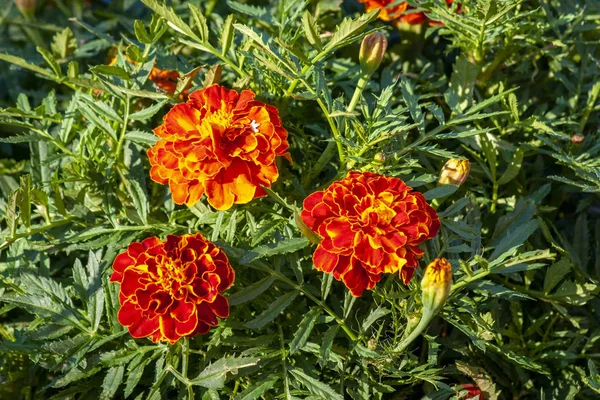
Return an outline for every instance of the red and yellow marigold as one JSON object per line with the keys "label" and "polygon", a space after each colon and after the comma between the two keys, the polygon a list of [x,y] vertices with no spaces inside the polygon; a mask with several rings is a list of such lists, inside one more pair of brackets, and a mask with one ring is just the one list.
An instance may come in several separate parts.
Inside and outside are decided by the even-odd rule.
{"label": "red and yellow marigold", "polygon": [[150,337],[154,342],[163,341],[174,343],[183,336],[191,336],[207,333],[211,326],[218,326],[218,317],[225,318],[229,315],[228,301],[221,293],[234,283],[235,273],[223,251],[207,240],[200,233],[180,236],[168,235],[164,243],[154,236],[131,244],[126,251],[117,256],[113,264],[113,271],[110,281],[120,283],[119,299],[121,307],[118,313],[118,321],[126,327],[134,338]]}
{"label": "red and yellow marigold", "polygon": [[216,84],[190,94],[188,102],[176,105],[164,116],[164,123],[153,131],[160,139],[148,152],[151,167],[150,176],[156,182],[169,185],[175,203],[193,205],[205,194],[209,203],[218,210],[227,210],[234,204],[245,204],[256,198],[267,195],[262,187],[270,187],[278,178],[279,174],[276,163],[276,156],[285,156],[289,161],[287,132],[283,127],[276,108],[254,99],[255,95],[250,89],[239,93]]}
{"label": "red and yellow marigold", "polygon": [[[395,5],[391,5],[397,2],[396,0],[359,0],[359,2],[364,3],[367,12],[377,9],[380,9],[379,18],[385,21],[403,22],[410,24],[420,24],[428,20],[427,15],[423,12],[407,12],[416,8],[411,6],[405,1]],[[446,0],[447,5],[453,4],[453,0]],[[435,20],[430,23],[436,24]],[[460,5],[458,7],[460,10]]]}
{"label": "red and yellow marigold", "polygon": [[330,185],[327,189],[313,193],[305,199],[301,217],[306,226],[322,237],[313,256],[314,265],[319,270],[326,273],[332,273],[337,280],[342,280],[354,296],[360,296],[365,289],[372,289],[381,278],[383,273],[398,273],[405,284],[410,281],[418,265],[418,259],[425,253],[417,245],[436,236],[440,226],[440,221],[434,209],[428,205],[422,194],[414,191],[398,178],[384,176],[372,173],[362,173],[353,171],[348,173],[347,177]]}

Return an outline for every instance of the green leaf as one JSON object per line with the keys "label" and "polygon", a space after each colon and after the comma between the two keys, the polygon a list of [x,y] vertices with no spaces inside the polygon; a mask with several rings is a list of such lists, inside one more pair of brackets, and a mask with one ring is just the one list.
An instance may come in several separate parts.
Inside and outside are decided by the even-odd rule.
{"label": "green leaf", "polygon": [[410,112],[411,116],[415,123],[419,124],[418,128],[421,133],[423,133],[425,128],[424,123],[424,115],[418,103],[418,98],[414,92],[414,87],[409,79],[403,75],[401,79],[401,88],[402,96],[406,103]]}
{"label": "green leaf", "polygon": [[515,247],[522,245],[539,227],[537,220],[531,220],[524,224],[516,227],[514,229],[509,230],[502,240],[499,241],[489,259],[489,261],[492,261],[504,254],[506,252]]}
{"label": "green leaf", "polygon": [[134,113],[129,116],[129,119],[133,121],[143,121],[151,118],[165,106],[166,100],[164,100],[156,103],[149,107],[146,107],[141,110]]}
{"label": "green leaf", "polygon": [[524,154],[524,151],[522,147],[519,147],[514,153],[510,163],[506,170],[501,177],[497,181],[498,185],[503,185],[508,183],[517,176],[521,168]]}
{"label": "green leaf", "polygon": [[143,145],[148,145],[153,146],[159,139],[157,136],[151,133],[137,130],[126,132],[125,139]]}
{"label": "green leaf", "polygon": [[262,380],[251,386],[246,389],[235,397],[234,400],[254,400],[258,399],[262,396],[273,387],[280,377],[277,376],[272,376],[264,380]]}
{"label": "green leaf", "polygon": [[41,47],[36,47],[36,50],[40,53],[51,68],[54,72],[57,78],[61,78],[62,76],[62,72],[60,67],[58,63],[50,51],[47,50]]}
{"label": "green leaf", "polygon": [[295,333],[293,338],[290,344],[290,354],[294,354],[306,344],[311,333],[317,318],[321,315],[321,308],[315,307],[310,310],[304,317],[300,323],[298,329]]}
{"label": "green leaf", "polygon": [[255,330],[260,330],[275,319],[280,313],[292,303],[299,293],[296,289],[295,291],[289,292],[281,296],[271,304],[268,308],[255,318],[251,321],[245,324],[247,328]]}
{"label": "green leaf", "polygon": [[272,285],[276,278],[271,276],[256,282],[251,285],[240,290],[229,296],[228,297],[229,305],[232,306],[240,305],[257,297],[263,293]]}
{"label": "green leaf", "polygon": [[516,95],[514,93],[510,93],[508,96],[508,102],[509,106],[514,118],[517,122],[520,122],[520,117],[518,107],[518,103]]}
{"label": "green leaf", "polygon": [[318,50],[322,50],[322,45],[319,33],[319,29],[317,24],[312,14],[307,10],[306,10],[302,17],[302,27],[305,35],[309,43]]}
{"label": "green leaf", "polygon": [[363,13],[355,19],[346,18],[338,25],[334,34],[324,48],[323,52],[329,52],[335,49],[346,45],[352,42],[368,27],[369,23],[375,20],[379,14],[379,9],[375,9],[367,13]]}
{"label": "green leaf", "polygon": [[89,276],[87,292],[88,304],[88,314],[90,318],[92,331],[95,332],[98,330],[103,315],[104,307],[104,293],[102,283],[102,272],[100,268],[100,263],[93,251],[89,251],[87,267]]}
{"label": "green leaf", "polygon": [[195,5],[189,3],[187,4],[196,23],[196,28],[199,32],[201,41],[207,43],[209,39],[209,30],[205,16],[202,13]]}
{"label": "green leaf", "polygon": [[148,33],[144,25],[143,21],[139,20],[134,21],[134,33],[139,42],[143,43],[144,44],[151,44],[152,42]]}
{"label": "green leaf", "polygon": [[235,35],[235,31],[233,28],[233,24],[235,21],[235,15],[233,14],[228,15],[223,24],[223,33],[221,36],[221,54],[223,55],[227,54],[233,43],[233,39]]}
{"label": "green leaf", "polygon": [[321,366],[325,366],[328,361],[329,361],[333,342],[335,338],[340,327],[337,323],[328,328],[323,337],[322,343],[320,349],[319,355],[320,359],[319,361]]}
{"label": "green leaf", "polygon": [[571,260],[567,257],[563,257],[557,262],[550,266],[546,272],[543,289],[544,293],[549,294],[571,270],[572,268],[571,264]]}
{"label": "green leaf", "polygon": [[112,76],[127,81],[131,79],[130,75],[126,70],[118,66],[96,65],[90,69],[94,74],[99,75]]}
{"label": "green leaf", "polygon": [[459,187],[458,185],[450,184],[446,184],[427,191],[427,192],[423,193],[425,199],[429,201],[435,199],[439,198],[443,198],[451,195],[457,191]]}
{"label": "green leaf", "polygon": [[55,74],[46,69],[36,66],[38,65],[31,64],[22,58],[6,54],[0,54],[0,60],[2,60],[32,71],[44,76],[53,80],[56,78]]}
{"label": "green leaf", "polygon": [[77,48],[77,42],[70,28],[68,26],[60,32],[54,35],[52,44],[51,45],[51,50],[60,58],[65,58],[69,55],[73,53]]}
{"label": "green leaf", "polygon": [[291,369],[290,372],[296,379],[300,383],[308,389],[312,393],[324,399],[333,400],[343,400],[343,396],[336,392],[333,388],[317,379],[313,378],[305,373],[299,369]]}
{"label": "green leaf", "polygon": [[282,254],[291,253],[307,247],[309,244],[309,240],[303,237],[301,238],[294,238],[280,241],[274,244],[270,244],[259,246],[251,250],[240,259],[240,263],[247,264],[262,258]]}
{"label": "green leaf", "polygon": [[480,68],[469,62],[465,56],[461,55],[457,59],[455,63],[448,90],[444,95],[446,102],[450,108],[460,114],[467,109],[472,100],[474,87],[476,78]]}
{"label": "green leaf", "polygon": [[142,2],[150,8],[156,13],[165,19],[170,27],[179,32],[198,41],[202,42],[201,38],[199,38],[187,24],[183,22],[183,21],[172,8],[167,7],[164,3],[156,0],[142,0]]}
{"label": "green leaf", "polygon": [[19,209],[19,216],[23,223],[29,229],[31,225],[31,208],[32,204],[31,199],[31,176],[28,174],[20,177],[20,187],[18,191],[17,202]]}
{"label": "green leaf", "polygon": [[[150,363],[150,359],[145,359],[129,371],[127,378],[126,385],[124,391],[124,397],[127,398],[132,394],[140,380],[143,374],[145,367]],[[136,359],[132,360],[128,369],[136,362]],[[144,357],[141,353],[139,356]]]}
{"label": "green leaf", "polygon": [[241,357],[235,357],[223,358],[213,363],[207,367],[195,378],[190,380],[191,384],[200,386],[211,389],[218,389],[224,386],[226,378],[228,373],[235,375],[238,373],[238,369],[246,368],[257,365],[261,358],[253,357]]}
{"label": "green leaf", "polygon": [[124,366],[118,366],[109,369],[102,384],[102,392],[100,396],[100,400],[108,400],[113,399],[122,381],[124,372]]}
{"label": "green leaf", "polygon": [[383,317],[391,312],[389,309],[380,307],[378,307],[372,311],[369,315],[363,322],[362,327],[362,332],[366,332],[369,327],[375,322],[379,319]]}

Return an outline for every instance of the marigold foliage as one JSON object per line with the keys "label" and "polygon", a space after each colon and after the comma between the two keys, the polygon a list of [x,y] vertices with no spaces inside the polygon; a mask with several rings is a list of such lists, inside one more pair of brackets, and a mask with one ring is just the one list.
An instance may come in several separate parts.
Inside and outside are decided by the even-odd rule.
{"label": "marigold foliage", "polygon": [[460,0],[360,1],[356,0],[100,1],[36,1],[21,11],[8,0],[0,21],[0,399],[310,399],[466,398],[495,399],[594,399],[600,391],[600,320],[598,316],[600,219],[600,64],[600,3],[595,0]]}

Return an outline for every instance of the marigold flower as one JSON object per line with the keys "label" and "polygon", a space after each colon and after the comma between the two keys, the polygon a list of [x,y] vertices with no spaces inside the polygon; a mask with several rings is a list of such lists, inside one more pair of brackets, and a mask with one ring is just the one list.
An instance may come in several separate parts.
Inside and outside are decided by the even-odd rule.
{"label": "marigold flower", "polygon": [[192,93],[188,101],[174,106],[164,117],[164,123],[153,131],[160,139],[148,152],[151,167],[150,176],[156,182],[169,185],[175,203],[193,205],[205,194],[210,204],[218,210],[227,210],[234,204],[243,204],[267,194],[261,186],[268,187],[278,179],[279,173],[275,162],[276,156],[284,156],[289,160],[287,132],[282,126],[277,109],[254,99],[255,94],[248,89],[239,94],[216,84]]}
{"label": "marigold flower", "polygon": [[485,399],[483,391],[476,385],[474,384],[461,384],[462,388],[459,392],[459,396],[462,392],[462,397],[458,397],[463,400],[472,399],[476,399],[483,400]]}
{"label": "marigold flower", "polygon": [[166,241],[162,242],[156,237],[147,238],[141,242],[133,242],[127,250],[116,257],[110,281],[120,283],[119,299],[121,307],[118,313],[119,322],[128,328],[131,335],[135,338],[150,337],[154,342],[163,341],[174,343],[183,336],[191,336],[207,333],[211,326],[218,326],[217,317],[226,318],[229,314],[228,300],[221,293],[232,285],[236,276],[224,252],[199,234],[179,236],[168,235]]}
{"label": "marigold flower", "polygon": [[[366,8],[366,11],[369,12],[376,9],[380,9],[379,18],[385,21],[389,21],[402,22],[415,25],[420,24],[428,20],[427,15],[423,12],[418,12],[406,13],[406,12],[416,8],[404,2],[391,6],[389,6],[397,1],[395,0],[359,0],[359,2],[364,3]],[[446,0],[447,5],[451,5],[454,0]],[[435,21],[431,21],[431,24],[439,24]],[[457,11],[459,11],[461,7],[459,5]]]}
{"label": "marigold flower", "polygon": [[452,184],[460,186],[465,182],[468,177],[470,170],[471,165],[469,160],[455,159],[449,159],[445,164],[442,169],[440,173],[439,184],[442,185]]}
{"label": "marigold flower", "polygon": [[320,271],[332,274],[338,280],[342,280],[354,296],[360,296],[365,289],[372,289],[381,278],[383,273],[398,273],[405,284],[410,281],[418,264],[417,260],[425,253],[417,247],[423,241],[435,237],[439,231],[440,221],[434,209],[428,205],[422,194],[414,191],[400,179],[376,174],[351,171],[345,178],[330,185],[327,189],[313,193],[305,199],[301,217],[308,227],[323,238],[313,256],[314,265]]}

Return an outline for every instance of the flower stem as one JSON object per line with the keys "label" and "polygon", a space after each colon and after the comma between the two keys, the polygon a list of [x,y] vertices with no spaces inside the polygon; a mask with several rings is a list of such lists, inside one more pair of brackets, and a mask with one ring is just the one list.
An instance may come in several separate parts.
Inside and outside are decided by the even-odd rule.
{"label": "flower stem", "polygon": [[418,324],[412,332],[405,338],[401,342],[394,350],[395,353],[403,353],[408,347],[428,326],[431,321],[435,315],[435,313],[428,309],[424,309],[421,319]]}
{"label": "flower stem", "polygon": [[353,112],[357,105],[368,82],[371,75],[369,74],[361,73],[359,80],[356,87],[352,98],[346,110],[350,113]]}

